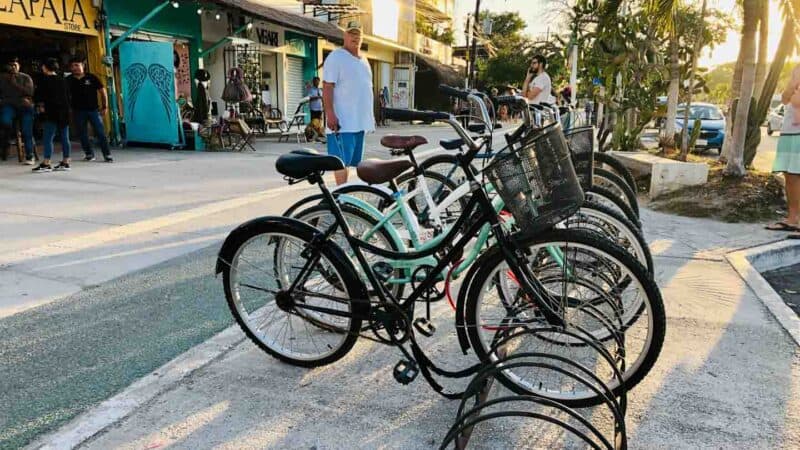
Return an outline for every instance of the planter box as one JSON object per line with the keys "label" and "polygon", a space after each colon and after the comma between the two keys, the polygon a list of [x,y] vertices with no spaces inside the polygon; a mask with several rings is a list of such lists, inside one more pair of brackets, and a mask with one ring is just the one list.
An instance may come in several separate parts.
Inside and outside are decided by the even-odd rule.
{"label": "planter box", "polygon": [[686,187],[706,184],[708,177],[708,165],[704,163],[681,162],[644,152],[611,152],[609,153],[621,161],[636,176],[651,175],[651,179],[649,191],[649,197],[653,199],[659,196]]}

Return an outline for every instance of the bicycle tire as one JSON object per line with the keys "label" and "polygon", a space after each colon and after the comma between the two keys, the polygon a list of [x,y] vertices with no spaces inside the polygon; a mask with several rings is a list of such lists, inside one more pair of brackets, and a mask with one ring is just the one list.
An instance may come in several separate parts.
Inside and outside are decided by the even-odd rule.
{"label": "bicycle tire", "polygon": [[[591,201],[585,201],[579,211],[584,210],[593,211],[599,213],[602,220],[610,220],[616,228],[628,233],[628,238],[632,237],[635,243],[638,248],[636,253],[640,253],[640,256],[629,251],[638,261],[644,265],[651,276],[654,272],[654,266],[651,252],[647,243],[641,230],[621,213],[607,206]],[[608,215],[608,219],[602,217]],[[567,218],[565,222],[570,220]],[[594,232],[598,231],[589,230]],[[612,222],[618,222],[617,224]]]}
{"label": "bicycle tire", "polygon": [[[282,362],[302,367],[316,367],[329,364],[342,358],[352,349],[358,337],[362,320],[359,315],[366,314],[369,308],[365,288],[359,279],[354,267],[341,249],[332,242],[323,242],[320,247],[321,256],[329,261],[340,277],[353,314],[341,345],[328,355],[320,358],[311,360],[293,358],[268,347],[250,327],[236,306],[237,300],[232,282],[231,268],[243,246],[259,235],[278,234],[294,237],[303,242],[310,243],[319,231],[307,224],[296,220],[282,217],[266,217],[256,219],[241,225],[229,234],[223,245],[218,258],[217,271],[222,273],[226,300],[234,318],[247,337],[259,348]],[[353,303],[352,299],[365,299],[365,303]]]}
{"label": "bicycle tire", "polygon": [[[458,162],[456,156],[452,154],[439,154],[426,159],[419,165],[425,172],[432,171],[448,177],[447,176],[454,167],[453,176],[449,178],[456,186],[466,182],[466,175],[461,167],[458,167]],[[470,166],[473,173],[477,173],[476,169],[472,164]],[[440,168],[434,168],[437,166],[443,166]]]}
{"label": "bicycle tire", "polygon": [[[543,246],[561,243],[569,243],[594,249],[599,254],[613,259],[626,268],[644,290],[647,299],[643,305],[649,312],[649,335],[640,357],[634,363],[626,366],[622,382],[608,383],[613,393],[618,396],[636,386],[649,372],[655,363],[662,348],[666,330],[666,320],[663,302],[658,286],[642,265],[623,249],[594,233],[572,230],[559,230],[555,229],[535,236],[531,235],[518,236],[517,244],[519,248],[529,248],[536,245]],[[470,345],[482,362],[486,363],[491,362],[492,357],[483,345],[477,321],[480,296],[485,288],[486,282],[495,274],[498,267],[506,262],[496,245],[474,263],[478,268],[474,275],[474,280],[465,281],[465,285],[470,286],[464,304],[465,324]],[[499,372],[497,378],[503,385],[519,395],[536,395],[557,400],[566,406],[575,407],[586,407],[600,404],[603,400],[595,395],[578,398],[556,398],[527,388],[514,381],[504,372]]]}
{"label": "bicycle tire", "polygon": [[[371,215],[354,205],[344,204],[339,206],[349,226],[353,229],[353,222],[347,221],[348,215],[362,221],[368,225],[367,230],[370,230],[378,224],[378,219],[371,216]],[[316,227],[316,225],[311,223],[307,220],[308,217],[320,212],[331,212],[331,208],[326,203],[322,203],[306,209],[291,217]],[[400,247],[394,240],[385,225],[377,229],[383,241],[389,245],[389,250],[396,252],[401,251]],[[393,296],[398,299],[401,298],[405,288],[404,284],[396,283],[396,290],[389,289]],[[395,269],[400,272],[395,276],[404,278],[408,275],[405,269]],[[329,241],[334,240],[334,236],[329,237]],[[334,241],[341,248],[345,248]],[[356,267],[356,262],[353,262],[353,266]],[[368,280],[363,280],[366,285]]]}
{"label": "bicycle tire", "polygon": [[631,207],[616,195],[605,187],[596,185],[583,191],[587,194],[587,199],[612,206],[616,210],[621,213],[640,229],[642,226],[638,215]]}
{"label": "bicycle tire", "polygon": [[[449,192],[445,191],[441,191],[438,196],[434,197],[433,200],[437,204],[446,198],[449,193],[455,191],[458,186],[446,177],[436,172],[425,171],[422,176],[429,180],[433,180],[434,186],[438,186],[436,183],[443,185]],[[461,213],[465,210],[468,203],[468,195],[459,198],[447,209],[443,213],[449,214],[453,222],[458,219]],[[409,192],[416,188],[416,176],[411,172],[407,172],[398,177],[395,181],[402,191],[406,184],[405,191]],[[412,211],[417,214],[421,224],[426,221],[427,217],[419,217],[421,212],[423,212],[428,208],[418,204],[416,195],[414,198],[408,198],[408,204]],[[452,205],[458,205],[458,211],[451,211]],[[431,192],[432,198],[436,193],[436,187]]]}
{"label": "bicycle tire", "polygon": [[627,167],[618,159],[613,156],[606,153],[596,152],[594,154],[595,162],[610,167],[614,173],[615,173],[625,180],[634,193],[638,193],[638,187],[633,175]]}
{"label": "bicycle tire", "polygon": [[[379,200],[376,203],[370,202],[374,206],[380,210],[382,210],[395,202],[390,194],[374,186],[363,184],[353,184],[351,185],[345,185],[336,188],[331,192],[335,197],[339,195],[352,195],[359,192],[375,197]],[[301,207],[310,204],[318,204],[324,201],[324,196],[321,194],[315,194],[304,198],[296,202],[285,211],[282,215],[286,217],[293,217],[298,211],[302,211]]]}
{"label": "bicycle tire", "polygon": [[597,183],[598,179],[603,180],[613,185],[615,189],[618,189],[621,194],[621,199],[631,207],[638,217],[640,213],[639,209],[638,200],[635,193],[631,190],[626,181],[614,173],[608,170],[600,168],[594,168],[594,183]]}

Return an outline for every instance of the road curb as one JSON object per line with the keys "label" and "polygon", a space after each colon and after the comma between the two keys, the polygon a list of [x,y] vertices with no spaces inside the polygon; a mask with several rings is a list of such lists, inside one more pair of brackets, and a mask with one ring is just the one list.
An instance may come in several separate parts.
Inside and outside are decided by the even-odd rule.
{"label": "road curb", "polygon": [[204,367],[222,357],[246,338],[237,325],[233,325],[211,338],[187,351],[149,374],[138,380],[121,392],[72,420],[54,432],[46,434],[24,448],[29,449],[56,450],[75,448],[97,435],[109,427],[124,419],[159,395],[171,389],[181,381]]}
{"label": "road curb", "polygon": [[800,320],[793,310],[787,306],[781,297],[763,277],[760,272],[768,271],[795,264],[800,260],[800,243],[784,240],[768,244],[730,253],[726,255],[727,260],[780,324],[792,338],[799,347],[800,345]]}

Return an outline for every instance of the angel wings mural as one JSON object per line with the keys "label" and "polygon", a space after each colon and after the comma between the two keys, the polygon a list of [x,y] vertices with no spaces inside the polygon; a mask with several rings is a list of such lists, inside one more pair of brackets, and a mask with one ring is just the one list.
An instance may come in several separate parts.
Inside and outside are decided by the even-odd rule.
{"label": "angel wings mural", "polygon": [[125,75],[127,79],[127,89],[126,96],[128,100],[128,117],[132,120],[135,115],[135,110],[138,97],[145,82],[149,79],[157,90],[168,122],[173,122],[174,118],[174,109],[173,88],[174,84],[173,75],[165,66],[155,63],[147,67],[139,63],[133,63],[125,71]]}

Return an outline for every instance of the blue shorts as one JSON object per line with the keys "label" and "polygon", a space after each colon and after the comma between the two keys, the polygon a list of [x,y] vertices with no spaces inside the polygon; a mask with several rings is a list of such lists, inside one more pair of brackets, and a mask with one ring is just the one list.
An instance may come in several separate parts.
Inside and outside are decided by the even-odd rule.
{"label": "blue shorts", "polygon": [[332,133],[327,135],[327,151],[329,155],[340,157],[346,167],[356,167],[362,160],[364,149],[364,143],[365,131],[354,133]]}

